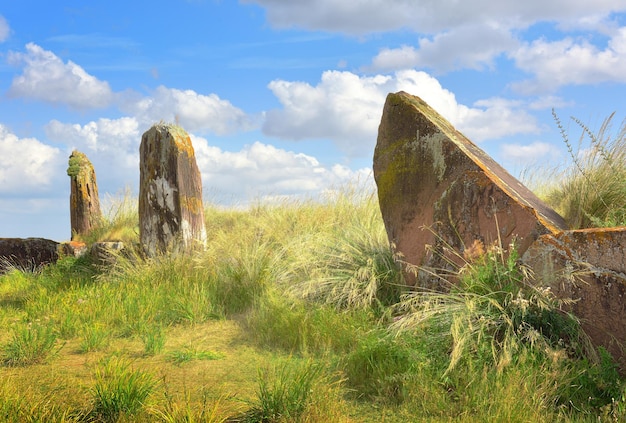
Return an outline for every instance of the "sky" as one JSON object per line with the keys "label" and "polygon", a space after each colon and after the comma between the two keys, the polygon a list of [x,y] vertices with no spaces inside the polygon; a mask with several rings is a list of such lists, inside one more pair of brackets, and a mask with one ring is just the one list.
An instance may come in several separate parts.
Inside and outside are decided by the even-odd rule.
{"label": "sky", "polygon": [[574,116],[594,130],[614,111],[614,122],[618,127],[626,115],[626,0],[288,0],[154,0],[149,2],[110,0],[19,0],[0,3],[0,237],[41,237],[62,241],[70,239],[68,156],[76,149],[86,154],[94,165],[104,213],[127,192],[137,196],[139,177],[139,147],[142,134],[157,122],[176,122],[190,134],[202,176],[204,200],[228,208],[279,198],[321,198],[346,185],[373,186],[372,158],[386,94],[400,90],[419,96],[516,177],[568,161],[569,153],[553,117],[553,109],[573,141],[578,141],[582,129],[569,117]]}

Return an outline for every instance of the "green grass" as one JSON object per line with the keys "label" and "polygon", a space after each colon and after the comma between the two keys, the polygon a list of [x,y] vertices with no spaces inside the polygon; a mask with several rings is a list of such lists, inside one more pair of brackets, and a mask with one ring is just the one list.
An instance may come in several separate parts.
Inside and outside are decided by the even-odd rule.
{"label": "green grass", "polygon": [[125,241],[132,247],[108,269],[71,256],[36,272],[16,269],[0,277],[0,326],[10,329],[0,333],[3,363],[0,367],[0,411],[5,421],[236,422],[325,422],[488,421],[537,422],[618,421],[626,416],[623,384],[608,353],[590,349],[576,319],[560,311],[560,302],[535,286],[515,258],[494,247],[459,269],[450,293],[417,292],[406,288],[387,239],[374,194],[351,188],[324,199],[255,205],[247,210],[225,210],[207,205],[206,215],[209,249],[187,255],[163,255],[148,259],[132,252],[136,237]]}
{"label": "green grass", "polygon": [[155,389],[156,380],[150,373],[132,368],[129,363],[119,360],[109,359],[98,365],[95,372],[95,383],[91,391],[93,405],[88,414],[99,421],[112,422],[119,421],[121,416],[131,417],[147,406],[148,399]]}
{"label": "green grass", "polygon": [[582,132],[575,146],[556,113],[553,110],[553,115],[571,158],[570,166],[554,169],[550,176],[553,181],[561,181],[554,186],[550,184],[544,195],[546,202],[562,215],[572,229],[599,227],[626,226],[626,158],[626,119],[615,132],[612,126],[614,115],[609,116],[603,123],[598,131],[594,132],[578,119],[571,117]]}

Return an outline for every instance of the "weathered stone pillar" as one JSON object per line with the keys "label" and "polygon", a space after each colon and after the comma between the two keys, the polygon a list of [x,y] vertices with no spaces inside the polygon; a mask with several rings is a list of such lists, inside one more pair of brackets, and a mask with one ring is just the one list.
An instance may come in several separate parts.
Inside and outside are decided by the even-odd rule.
{"label": "weathered stone pillar", "polygon": [[431,270],[419,273],[418,278],[407,266],[404,273],[408,283],[440,290],[440,280],[432,277],[432,271],[452,270],[451,262],[462,264],[455,252],[462,253],[477,241],[485,245],[500,242],[505,249],[515,239],[520,255],[542,234],[559,232],[566,227],[563,219],[423,101],[419,98],[403,92],[388,95],[384,108],[374,155],[373,168],[382,216],[390,241],[408,264]]}
{"label": "weathered stone pillar", "polygon": [[140,149],[140,177],[139,210],[140,240],[145,252],[149,257],[168,250],[188,250],[194,248],[204,248],[206,244],[206,234],[202,196],[202,187],[201,176],[195,158],[194,150],[188,134],[179,126],[167,124],[156,124],[143,134]]}
{"label": "weathered stone pillar", "polygon": [[76,235],[81,235],[90,231],[102,218],[94,167],[85,154],[75,150],[69,157],[69,165],[67,171],[70,181],[71,188],[70,199],[71,239],[74,239]]}

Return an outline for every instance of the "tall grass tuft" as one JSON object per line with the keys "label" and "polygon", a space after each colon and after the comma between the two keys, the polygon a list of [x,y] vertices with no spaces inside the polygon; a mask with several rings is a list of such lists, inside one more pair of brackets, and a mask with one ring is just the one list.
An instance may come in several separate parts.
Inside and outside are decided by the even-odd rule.
{"label": "tall grass tuft", "polygon": [[122,417],[131,417],[143,410],[149,397],[153,392],[156,386],[156,381],[150,373],[133,369],[128,362],[120,359],[106,359],[97,367],[95,377],[95,384],[92,389],[93,405],[89,414],[100,421],[111,422],[117,421]]}
{"label": "tall grass tuft", "polygon": [[515,247],[511,245],[507,254],[501,247],[494,245],[474,261],[468,262],[458,270],[458,284],[453,284],[450,292],[444,293],[419,290],[406,295],[396,307],[399,316],[391,327],[402,332],[435,328],[437,335],[450,338],[452,343],[448,372],[464,360],[476,357],[487,365],[503,368],[509,366],[527,347],[547,355],[555,348],[566,348],[569,353],[581,357],[587,352],[591,352],[588,341],[575,317],[561,310],[562,300],[558,300],[548,289],[535,286],[531,281],[529,272],[518,263]]}
{"label": "tall grass tuft", "polygon": [[[308,422],[315,422],[338,421],[341,413],[324,406],[330,399],[337,401],[339,393],[338,382],[333,382],[324,374],[321,365],[309,362],[303,364],[297,363],[285,363],[277,367],[263,370],[259,372],[257,397],[249,410],[239,417],[236,421],[248,423]],[[326,413],[319,413],[324,409]]]}
{"label": "tall grass tuft", "polygon": [[13,334],[10,341],[3,348],[3,353],[2,362],[8,366],[23,366],[45,362],[61,348],[57,344],[57,337],[52,327],[36,323],[32,323],[25,326],[18,326],[13,329]]}
{"label": "tall grass tuft", "polygon": [[396,404],[403,402],[407,394],[406,383],[416,375],[419,367],[424,361],[424,357],[409,336],[392,336],[386,331],[377,330],[371,332],[360,338],[355,348],[342,359],[342,367],[346,375],[346,385],[353,390],[358,398],[370,400],[374,399],[381,403]]}
{"label": "tall grass tuft", "polygon": [[300,274],[301,280],[291,285],[289,292],[296,297],[323,304],[331,305],[340,309],[357,309],[370,308],[381,311],[386,307],[397,302],[406,285],[382,224],[372,226],[356,221],[318,242],[315,262],[296,262],[294,272]]}
{"label": "tall grass tuft", "polygon": [[546,194],[546,201],[562,215],[571,228],[576,229],[594,227],[609,227],[626,225],[626,145],[626,119],[616,133],[612,134],[612,122],[614,114],[610,115],[603,123],[597,133],[593,133],[589,127],[576,118],[571,119],[582,129],[578,144],[574,146],[559,118],[553,110],[553,115],[572,160],[572,165],[564,169],[556,170],[556,180],[560,181],[559,185]]}
{"label": "tall grass tuft", "polygon": [[116,197],[112,196],[106,197],[104,203],[109,205],[102,218],[88,234],[82,234],[75,238],[89,244],[104,241],[121,241],[131,245],[138,241],[138,207],[137,198],[132,195],[131,191],[128,187],[124,193]]}

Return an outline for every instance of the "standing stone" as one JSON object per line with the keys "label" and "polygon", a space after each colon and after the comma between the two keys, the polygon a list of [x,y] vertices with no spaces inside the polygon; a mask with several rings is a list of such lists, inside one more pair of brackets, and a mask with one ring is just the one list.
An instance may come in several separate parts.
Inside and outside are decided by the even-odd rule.
{"label": "standing stone", "polygon": [[99,223],[102,217],[94,167],[85,154],[75,150],[69,157],[69,166],[66,172],[70,178],[71,191],[70,196],[71,237],[72,241],[77,235],[82,235],[88,233],[93,227]]}
{"label": "standing stone", "polygon": [[[404,275],[408,283],[434,289],[444,289],[440,280],[432,275],[432,270],[440,274],[463,262],[455,252],[462,253],[473,245],[499,243],[506,249],[514,239],[520,255],[542,234],[559,232],[567,226],[562,218],[419,98],[403,92],[388,95],[384,108],[374,155],[373,171],[378,190],[379,204],[389,240],[405,262]],[[422,271],[414,272],[415,266]]]}
{"label": "standing stone", "polygon": [[203,209],[201,176],[196,162],[194,150],[188,134],[178,126],[166,124],[157,124],[143,134],[140,149],[140,178],[139,211],[140,238],[143,249],[149,257],[169,249],[182,250],[206,246],[206,234]]}

